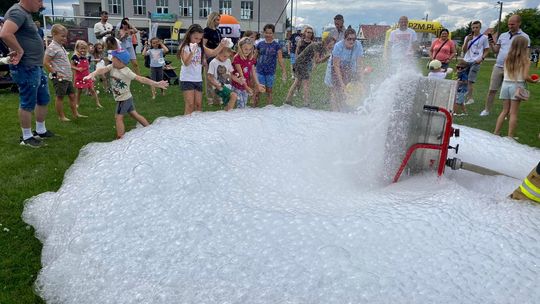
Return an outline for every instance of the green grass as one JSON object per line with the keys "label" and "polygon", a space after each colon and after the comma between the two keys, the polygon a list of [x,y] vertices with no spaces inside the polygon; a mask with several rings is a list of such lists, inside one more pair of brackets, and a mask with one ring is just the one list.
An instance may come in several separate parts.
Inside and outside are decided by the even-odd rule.
{"label": "green grass", "polygon": [[[111,95],[100,94],[105,109],[97,110],[90,97],[84,96],[81,102],[80,112],[90,117],[66,123],[59,122],[51,102],[46,126],[59,136],[47,140],[48,146],[40,149],[32,149],[18,146],[20,131],[17,115],[18,95],[0,89],[0,129],[2,133],[0,137],[0,204],[0,232],[0,303],[44,303],[34,292],[33,285],[40,268],[41,243],[34,237],[34,230],[21,220],[21,216],[25,200],[31,197],[47,191],[57,191],[61,185],[65,172],[76,158],[81,147],[91,142],[105,142],[113,140],[115,136],[113,112],[115,104]],[[182,114],[184,105],[181,92],[177,86],[171,86],[164,97],[159,96],[155,101],[150,100],[150,88],[134,82],[132,87],[138,112],[151,121],[161,116],[176,116]],[[540,148],[540,143],[538,139],[540,115],[540,87],[531,85],[532,100],[524,103],[521,108],[517,135],[522,143]],[[477,116],[483,106],[493,61],[484,63],[481,69],[474,96],[477,102],[469,107],[470,116],[457,119],[457,123],[489,131],[494,129],[496,114],[483,118]],[[324,66],[319,66],[312,85],[314,106],[319,109],[327,109],[328,105],[321,102],[328,99],[328,95],[322,83]],[[284,84],[277,78],[274,93],[274,104],[281,105],[290,83]],[[125,118],[127,130],[135,127],[135,122],[129,118]],[[499,113],[501,106],[498,101],[493,112]],[[204,107],[205,111],[219,110],[219,107]],[[143,75],[149,74],[139,59]],[[170,55],[174,66],[179,67],[177,59]],[[298,96],[294,101],[297,105],[303,103]],[[260,101],[261,106],[265,104],[265,98]],[[69,112],[66,98],[65,109]],[[533,72],[540,72],[535,68]]]}

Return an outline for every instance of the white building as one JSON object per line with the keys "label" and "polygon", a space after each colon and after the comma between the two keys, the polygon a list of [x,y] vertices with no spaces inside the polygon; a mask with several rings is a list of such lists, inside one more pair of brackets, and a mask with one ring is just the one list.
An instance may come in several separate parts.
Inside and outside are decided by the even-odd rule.
{"label": "white building", "polygon": [[148,28],[148,22],[137,21],[137,18],[148,18],[153,22],[159,23],[158,36],[162,38],[169,38],[173,24],[178,20],[183,24],[180,32],[183,33],[192,23],[199,23],[203,28],[206,27],[206,17],[213,11],[234,16],[239,21],[242,31],[250,30],[262,32],[264,25],[269,23],[276,25],[276,37],[283,37],[285,30],[286,10],[284,10],[287,3],[286,0],[199,0],[79,0],[79,4],[73,4],[74,15],[81,16],[99,17],[100,10],[108,11],[110,19],[117,20],[117,18],[127,17],[131,20],[135,20],[134,24],[139,28]]}

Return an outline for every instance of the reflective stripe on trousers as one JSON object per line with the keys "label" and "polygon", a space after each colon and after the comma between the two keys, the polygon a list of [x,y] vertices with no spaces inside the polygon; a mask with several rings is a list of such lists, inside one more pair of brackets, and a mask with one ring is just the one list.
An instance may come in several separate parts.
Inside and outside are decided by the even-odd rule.
{"label": "reflective stripe on trousers", "polygon": [[534,184],[530,182],[528,178],[525,178],[523,182],[520,186],[520,190],[525,196],[533,201],[538,202],[540,203],[540,188],[535,186]]}

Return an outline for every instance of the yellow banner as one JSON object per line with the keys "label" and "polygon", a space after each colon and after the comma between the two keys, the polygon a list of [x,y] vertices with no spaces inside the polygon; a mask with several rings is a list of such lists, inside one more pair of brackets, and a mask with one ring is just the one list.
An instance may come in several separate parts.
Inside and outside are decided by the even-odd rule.
{"label": "yellow banner", "polygon": [[174,40],[178,40],[181,26],[182,26],[182,22],[180,21],[176,21],[173,27],[173,31],[171,33],[171,39]]}
{"label": "yellow banner", "polygon": [[409,20],[408,25],[408,27],[416,31],[417,32],[428,33],[432,33],[436,35],[438,35],[438,34],[443,27],[439,22],[433,21],[425,21],[413,20]]}

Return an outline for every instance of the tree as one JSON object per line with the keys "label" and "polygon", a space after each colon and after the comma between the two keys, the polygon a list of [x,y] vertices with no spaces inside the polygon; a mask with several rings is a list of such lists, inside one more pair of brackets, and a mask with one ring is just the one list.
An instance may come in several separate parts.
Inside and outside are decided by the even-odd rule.
{"label": "tree", "polygon": [[472,32],[471,28],[472,22],[469,22],[467,25],[456,30],[451,33],[452,34],[451,36],[452,40],[455,40],[461,43],[468,34]]}
{"label": "tree", "polygon": [[12,5],[18,2],[18,0],[4,0],[0,1],[0,15],[2,15],[3,16]]}
{"label": "tree", "polygon": [[[8,9],[14,4],[20,2],[17,0],[3,0],[1,1],[0,2],[0,15],[3,16],[4,16]],[[34,13],[32,14],[33,20],[39,20],[39,21],[43,20],[43,16],[40,11],[39,13]]]}
{"label": "tree", "polygon": [[[536,8],[528,8],[526,9],[519,9],[507,15],[501,23],[500,29],[502,33],[508,31],[507,23],[509,18],[514,15],[518,15],[522,18],[521,27],[522,30],[529,35],[531,42],[531,47],[536,47],[540,46],[540,11]],[[496,30],[498,28],[498,24],[495,27]]]}
{"label": "tree", "polygon": [[292,25],[291,26],[291,22],[289,18],[290,17],[286,17],[285,24],[285,26],[287,29],[291,27]]}

